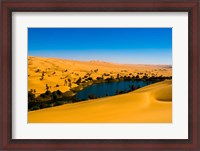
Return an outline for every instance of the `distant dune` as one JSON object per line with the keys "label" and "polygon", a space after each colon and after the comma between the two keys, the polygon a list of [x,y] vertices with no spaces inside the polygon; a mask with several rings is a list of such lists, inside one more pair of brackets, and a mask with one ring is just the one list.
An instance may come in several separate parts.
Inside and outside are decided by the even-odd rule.
{"label": "distant dune", "polygon": [[[130,65],[112,63],[101,61],[94,61],[96,60],[85,62],[87,61],[81,61],[69,60],[54,58],[47,58],[28,56],[28,90],[30,91],[31,89],[36,91],[36,95],[46,92],[46,84],[48,84],[50,91],[55,91],[59,89],[63,92],[69,91],[69,89],[77,86],[76,81],[80,78],[83,80],[85,76],[89,75],[94,80],[100,77],[106,78],[111,77],[115,78],[118,74],[121,76],[136,76],[140,72],[139,76],[143,76],[145,73],[149,76],[161,76],[159,75],[168,76],[172,76],[172,68],[168,65],[144,65],[140,64]],[[110,75],[104,76],[105,73]]]}
{"label": "distant dune", "polygon": [[[60,122],[58,123],[68,122],[77,123],[84,122],[91,123],[89,122],[96,123],[102,122],[115,123],[129,123],[133,122],[142,123],[172,123],[172,80],[166,80],[165,81],[150,85],[139,89],[135,91],[124,94],[108,97],[79,102],[80,103],[67,104],[55,107],[28,112],[28,123],[55,123]],[[88,70],[92,69],[92,65],[88,65]],[[73,62],[68,62],[69,64]],[[150,70],[155,70],[154,68]],[[147,70],[146,68],[142,70]],[[84,65],[87,66],[87,63]],[[100,69],[100,66],[97,67]]]}

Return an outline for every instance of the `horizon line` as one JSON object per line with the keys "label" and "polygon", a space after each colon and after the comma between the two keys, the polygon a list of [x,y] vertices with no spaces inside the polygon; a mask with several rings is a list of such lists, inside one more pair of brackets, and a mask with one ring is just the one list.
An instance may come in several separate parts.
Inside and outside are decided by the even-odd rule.
{"label": "horizon line", "polygon": [[142,64],[144,63],[126,63],[112,62],[104,60],[82,60],[70,59],[59,57],[52,57],[38,56],[34,56],[30,55],[30,56],[28,54],[28,57],[33,57],[47,58],[56,59],[60,59],[72,61],[86,62],[90,62],[95,61],[101,62],[114,64],[129,65],[163,65],[164,66],[165,65],[172,66],[172,64],[160,64],[146,63]]}

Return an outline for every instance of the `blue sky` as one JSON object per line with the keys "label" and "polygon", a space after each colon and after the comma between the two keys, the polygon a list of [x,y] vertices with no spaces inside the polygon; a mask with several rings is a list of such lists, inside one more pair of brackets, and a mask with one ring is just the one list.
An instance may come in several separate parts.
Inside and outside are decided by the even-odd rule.
{"label": "blue sky", "polygon": [[39,56],[46,57],[63,58],[73,60],[80,60],[84,61],[95,60],[99,60],[118,63],[133,64],[172,64],[172,28],[28,28],[28,56]]}

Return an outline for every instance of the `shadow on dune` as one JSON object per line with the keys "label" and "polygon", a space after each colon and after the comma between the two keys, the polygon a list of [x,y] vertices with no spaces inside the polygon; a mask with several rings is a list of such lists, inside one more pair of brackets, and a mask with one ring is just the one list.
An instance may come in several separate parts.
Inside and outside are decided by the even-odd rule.
{"label": "shadow on dune", "polygon": [[170,85],[166,85],[168,86],[165,86],[162,88],[155,90],[152,94],[152,95],[157,101],[161,101],[170,102],[172,101],[172,86]]}

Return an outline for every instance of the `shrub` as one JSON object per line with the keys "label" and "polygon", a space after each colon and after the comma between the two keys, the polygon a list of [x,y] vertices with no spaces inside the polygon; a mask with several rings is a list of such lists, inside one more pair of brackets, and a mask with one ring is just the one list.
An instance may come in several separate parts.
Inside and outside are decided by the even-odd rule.
{"label": "shrub", "polygon": [[50,90],[49,89],[49,87],[47,83],[46,85],[46,91]]}
{"label": "shrub", "polygon": [[70,83],[68,85],[71,89],[72,84]]}
{"label": "shrub", "polygon": [[52,94],[53,96],[53,100],[57,100],[59,97],[56,91],[55,90]]}
{"label": "shrub", "polygon": [[28,102],[35,101],[35,95],[32,91],[28,91]]}
{"label": "shrub", "polygon": [[28,109],[30,109],[35,106],[36,103],[34,102],[29,102],[28,105]]}
{"label": "shrub", "polygon": [[62,95],[62,92],[59,90],[58,90],[55,92],[59,95]]}
{"label": "shrub", "polygon": [[65,86],[67,84],[67,80],[65,78],[64,83]]}
{"label": "shrub", "polygon": [[116,80],[112,77],[108,78],[106,78],[106,81],[111,82],[115,81]]}
{"label": "shrub", "polygon": [[97,77],[97,80],[103,80],[103,78],[101,77]]}
{"label": "shrub", "polygon": [[79,78],[76,82],[76,83],[78,86],[81,82],[81,78],[79,76]]}
{"label": "shrub", "polygon": [[41,96],[41,95],[36,98],[36,101],[41,102],[49,101],[53,98],[44,94]]}
{"label": "shrub", "polygon": [[40,71],[40,69],[38,69],[35,71],[36,73]]}
{"label": "shrub", "polygon": [[43,97],[49,96],[53,96],[52,95],[51,91],[48,91],[48,89],[45,93],[46,96]]}
{"label": "shrub", "polygon": [[50,105],[46,103],[42,103],[40,106],[40,109],[47,108],[48,107],[52,107]]}
{"label": "shrub", "polygon": [[72,88],[71,91],[76,92],[81,91],[79,90],[83,89],[83,86],[79,86]]}
{"label": "shrub", "polygon": [[89,77],[88,80],[93,80],[92,77]]}
{"label": "shrub", "polygon": [[147,79],[149,78],[145,75],[144,77],[143,75],[143,79]]}
{"label": "shrub", "polygon": [[41,108],[39,106],[35,106],[30,109],[32,110],[37,110]]}
{"label": "shrub", "polygon": [[73,91],[68,91],[63,94],[63,95],[67,97],[70,97],[74,95]]}
{"label": "shrub", "polygon": [[105,73],[102,75],[106,76],[110,76],[110,74]]}
{"label": "shrub", "polygon": [[45,95],[47,94],[43,93],[39,95],[41,96],[39,97],[45,98],[47,96]]}
{"label": "shrub", "polygon": [[56,103],[55,101],[55,106],[62,105],[65,103],[61,101],[57,101]]}

